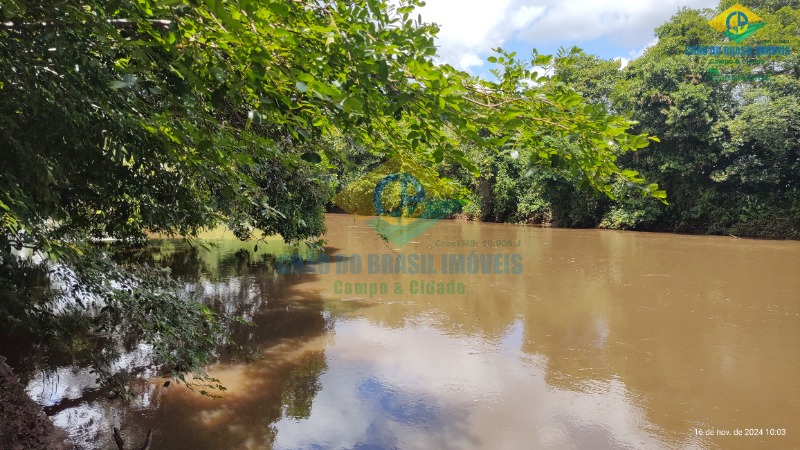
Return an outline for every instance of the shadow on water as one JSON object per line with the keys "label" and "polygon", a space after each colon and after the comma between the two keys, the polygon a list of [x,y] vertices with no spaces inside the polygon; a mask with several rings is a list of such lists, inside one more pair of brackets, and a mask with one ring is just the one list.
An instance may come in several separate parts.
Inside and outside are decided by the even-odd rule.
{"label": "shadow on water", "polygon": [[[228,388],[221,399],[205,398],[174,385],[167,388],[153,383],[143,406],[120,413],[120,424],[134,443],[142,439],[153,428],[153,448],[223,449],[228,448],[335,448],[377,449],[408,448],[409,442],[404,441],[404,430],[424,430],[427,442],[436,442],[438,448],[462,448],[476,445],[478,438],[470,429],[465,409],[440,403],[433,392],[408,386],[393,386],[381,377],[369,375],[370,369],[362,362],[340,365],[340,359],[332,372],[325,349],[336,340],[335,323],[375,304],[368,301],[326,302],[318,291],[306,287],[319,281],[319,260],[312,254],[296,254],[311,271],[276,276],[276,258],[292,256],[289,252],[266,254],[248,252],[233,248],[224,249],[215,258],[201,249],[173,247],[174,243],[165,243],[167,249],[157,243],[152,253],[186,284],[187,291],[201,296],[217,310],[245,317],[255,326],[237,326],[233,331],[238,342],[247,342],[262,358],[246,363],[224,356],[208,372]],[[312,407],[324,384],[330,392],[340,392],[339,387],[356,397],[356,403],[345,412],[326,417],[342,430],[368,416],[370,421],[346,433],[348,443],[340,445],[326,438],[293,443],[293,434],[285,424],[313,426],[320,414],[312,417]],[[317,406],[322,415],[331,402],[323,398]],[[340,249],[326,246],[326,254],[336,255]],[[347,414],[353,414],[353,421],[348,421]],[[342,256],[339,261],[347,261],[350,257]],[[364,372],[353,373],[354,367]],[[335,381],[345,376],[346,382]],[[286,439],[277,439],[286,432]]]}
{"label": "shadow on water", "polygon": [[131,436],[144,436],[149,429],[154,429],[153,448],[178,448],[209,449],[246,447],[271,448],[275,433],[272,423],[285,417],[297,420],[309,415],[313,399],[320,387],[318,378],[327,368],[322,340],[328,329],[328,323],[323,313],[323,302],[318,296],[293,289],[299,279],[310,280],[314,275],[277,276],[275,258],[292,250],[275,243],[276,248],[253,252],[244,242],[221,242],[207,250],[182,246],[168,250],[175,242],[160,242],[154,253],[185,285],[186,292],[199,297],[216,310],[247,319],[253,326],[235,324],[232,332],[235,342],[249,345],[258,355],[259,359],[246,363],[223,352],[217,364],[209,368],[210,375],[218,378],[227,389],[222,399],[211,399],[200,396],[179,386],[157,387],[153,395],[154,404],[134,414],[125,416],[121,423]]}
{"label": "shadow on water", "polygon": [[244,318],[254,326],[234,322],[232,331],[235,342],[248,345],[258,357],[250,363],[220,348],[218,363],[209,368],[210,375],[219,378],[227,390],[223,399],[213,400],[175,384],[165,387],[148,362],[150,353],[147,346],[133,344],[117,364],[145,378],[132,387],[139,397],[129,404],[107,398],[107,393],[97,387],[87,368],[69,365],[69,360],[25,360],[24,351],[17,359],[24,371],[21,378],[31,396],[41,404],[57,425],[67,429],[78,448],[112,448],[111,427],[119,425],[127,442],[143,442],[148,430],[154,430],[153,448],[228,448],[253,443],[268,449],[275,435],[271,423],[283,418],[298,420],[308,415],[319,385],[318,378],[327,368],[324,350],[324,337],[329,330],[329,319],[324,312],[323,300],[312,293],[296,290],[292,287],[302,280],[313,280],[313,274],[279,276],[276,272],[276,257],[298,251],[278,241],[264,242],[215,241],[206,246],[191,245],[181,240],[153,240],[146,248],[118,252],[114,257],[120,261],[155,264],[170,268],[172,274],[181,281],[188,297],[199,299],[216,311]]}

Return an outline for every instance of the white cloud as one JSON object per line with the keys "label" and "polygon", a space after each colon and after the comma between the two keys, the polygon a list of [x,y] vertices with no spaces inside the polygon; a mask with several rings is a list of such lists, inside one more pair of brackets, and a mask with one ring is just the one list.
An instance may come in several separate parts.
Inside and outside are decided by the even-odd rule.
{"label": "white cloud", "polygon": [[619,60],[622,64],[621,69],[624,69],[632,60],[644,55],[648,48],[658,44],[658,38],[653,38],[653,39],[638,50],[632,50],[628,52],[628,57],[618,56],[612,59]]}
{"label": "white cloud", "polygon": [[625,68],[630,62],[630,59],[625,57],[615,57],[614,60],[617,60],[621,62],[621,69]]}
{"label": "white cloud", "polygon": [[622,2],[614,0],[429,0],[421,11],[424,21],[439,23],[441,30],[437,42],[441,61],[465,69],[480,66],[479,61],[489,54],[492,48],[504,45],[511,41],[520,41],[533,47],[543,44],[555,44],[567,47],[600,39],[630,48],[634,53],[653,39],[653,29],[668,20],[683,6],[695,8],[715,7],[717,0],[642,0]]}
{"label": "white cloud", "polygon": [[514,12],[511,18],[511,26],[513,30],[518,30],[532,23],[546,12],[546,8],[542,6],[530,6],[524,5]]}
{"label": "white cloud", "polygon": [[637,50],[632,50],[628,52],[628,57],[616,57],[612,59],[621,61],[621,68],[625,68],[629,64],[632,59],[635,59],[641,56],[651,47],[655,46],[658,42],[658,38],[653,38],[651,41],[644,45],[641,49]]}
{"label": "white cloud", "polygon": [[543,6],[521,4],[515,0],[496,0],[491,2],[484,0],[431,0],[420,10],[424,21],[437,23],[442,27],[436,43],[440,48],[439,53],[442,61],[465,69],[481,65],[483,59],[478,54],[486,55],[494,48],[501,45],[516,32],[528,26],[539,18],[546,11]]}
{"label": "white cloud", "polygon": [[483,65],[483,60],[477,55],[473,53],[465,53],[460,59],[457,67],[463,70],[467,70],[471,67],[478,66],[478,67]]}
{"label": "white cloud", "polygon": [[634,59],[637,58],[641,56],[651,47],[655,46],[658,42],[658,38],[653,38],[653,39],[643,46],[640,50],[636,51],[632,51],[628,54]]}

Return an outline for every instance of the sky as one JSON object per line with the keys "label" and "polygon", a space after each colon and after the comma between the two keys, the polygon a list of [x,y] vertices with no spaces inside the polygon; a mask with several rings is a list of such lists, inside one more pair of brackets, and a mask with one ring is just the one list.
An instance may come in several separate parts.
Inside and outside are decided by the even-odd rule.
{"label": "sky", "polygon": [[437,41],[439,61],[477,75],[485,75],[489,69],[486,57],[491,56],[493,48],[500,47],[509,51],[516,51],[519,57],[529,57],[534,47],[542,54],[555,54],[560,47],[578,46],[588,53],[597,55],[605,59],[621,58],[624,64],[642,54],[645,48],[655,43],[654,29],[668,20],[682,7],[697,8],[715,7],[719,0],[427,0],[426,6],[421,9],[423,21],[437,23],[441,29]]}

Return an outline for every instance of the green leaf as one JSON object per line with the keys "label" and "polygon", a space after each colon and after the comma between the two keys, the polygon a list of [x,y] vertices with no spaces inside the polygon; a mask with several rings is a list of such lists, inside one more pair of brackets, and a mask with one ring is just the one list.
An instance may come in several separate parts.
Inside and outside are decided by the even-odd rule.
{"label": "green leaf", "polygon": [[380,79],[384,81],[388,81],[389,76],[388,71],[388,66],[386,62],[381,60],[377,62],[377,72]]}
{"label": "green leaf", "polygon": [[225,104],[225,101],[227,90],[225,87],[214,90],[211,95],[211,102],[214,107],[218,109],[222,108]]}
{"label": "green leaf", "polygon": [[296,89],[300,92],[302,93],[306,93],[308,91],[308,87],[307,84],[301,81],[297,81],[295,84]]}
{"label": "green leaf", "polygon": [[301,157],[304,161],[315,164],[318,164],[322,161],[321,157],[318,153],[314,152],[307,152],[303,154],[302,153]]}
{"label": "green leaf", "polygon": [[362,100],[356,97],[351,96],[344,100],[343,104],[343,108],[345,112],[350,113],[363,113],[364,104]]}
{"label": "green leaf", "polygon": [[17,0],[7,0],[4,4],[0,4],[0,7],[2,7],[3,14],[6,19],[12,19],[24,11],[24,6],[17,4]]}
{"label": "green leaf", "polygon": [[223,69],[219,67],[212,67],[209,71],[219,82],[223,82],[227,79],[227,75],[224,69]]}
{"label": "green leaf", "polygon": [[137,82],[137,78],[132,74],[124,74],[121,80],[112,81],[109,85],[110,88],[116,90],[120,89],[133,87]]}
{"label": "green leaf", "polygon": [[614,137],[622,134],[626,132],[624,128],[616,127],[607,127],[606,132],[609,136]]}
{"label": "green leaf", "polygon": [[304,72],[297,75],[297,79],[300,81],[307,83],[311,83],[315,81],[316,81],[313,75]]}
{"label": "green leaf", "polygon": [[274,2],[276,3],[271,3],[267,6],[272,12],[278,16],[283,17],[283,18],[288,17],[290,11],[287,5],[281,2]]}

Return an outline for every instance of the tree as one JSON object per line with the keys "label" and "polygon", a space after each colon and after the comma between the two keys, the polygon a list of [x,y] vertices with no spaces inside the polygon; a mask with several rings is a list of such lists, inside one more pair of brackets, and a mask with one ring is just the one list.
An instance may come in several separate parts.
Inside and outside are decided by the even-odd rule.
{"label": "tree", "polygon": [[[800,74],[797,54],[800,17],[790,2],[752,2],[747,4],[763,18],[765,25],[743,45],[769,45],[775,43],[794,48],[794,54],[750,60],[740,65],[712,66],[712,56],[686,56],[686,47],[730,45],[721,33],[709,26],[707,21],[735,3],[726,1],[714,9],[699,10],[683,9],[655,31],[658,43],[621,71],[617,61],[604,61],[592,55],[562,53],[555,60],[555,78],[573,86],[590,103],[603,105],[638,122],[634,130],[659,136],[661,141],[639,152],[620,154],[620,166],[641,172],[670,191],[669,205],[642,196],[624,180],[617,180],[612,189],[614,200],[596,197],[559,169],[538,172],[521,169],[518,161],[509,161],[496,154],[470,153],[476,162],[484,164],[480,187],[474,188],[482,210],[468,209],[472,216],[495,220],[548,220],[560,226],[597,226],[665,231],[670,230],[767,237],[798,237],[799,224],[795,175],[797,156],[795,86]],[[720,83],[708,77],[711,69],[741,79]],[[752,83],[746,76],[765,78]]]}
{"label": "tree", "polygon": [[[722,72],[740,75],[760,74],[769,76],[764,81],[753,82],[746,80],[716,83],[705,75],[712,66],[708,56],[687,56],[684,51],[685,46],[730,45],[723,36],[707,24],[708,20],[730,6],[729,2],[722,2],[716,11],[683,9],[667,23],[657,29],[658,43],[626,68],[612,95],[615,109],[627,112],[640,123],[636,130],[660,135],[661,142],[635,155],[624,155],[621,160],[626,166],[636,169],[665,186],[670,193],[670,205],[661,207],[636,200],[622,202],[613,208],[609,222],[654,228],[766,237],[799,237],[800,218],[798,214],[796,168],[798,151],[796,135],[797,109],[793,102],[798,76],[796,55],[768,57],[762,63],[716,68]],[[800,19],[797,10],[752,2],[751,6],[766,24],[754,37],[760,46],[775,41],[798,49],[797,29]]]}
{"label": "tree", "polygon": [[[173,376],[202,367],[213,348],[227,342],[217,315],[198,304],[188,307],[148,267],[116,266],[92,249],[92,239],[109,237],[130,243],[140,242],[148,231],[194,236],[201,228],[227,223],[243,239],[254,230],[281,234],[290,242],[314,237],[325,231],[321,214],[331,194],[332,182],[326,163],[338,157],[328,138],[342,135],[375,153],[425,163],[448,161],[474,169],[458,146],[465,142],[479,147],[523,149],[534,164],[557,169],[610,195],[614,178],[641,186],[645,180],[616,166],[618,154],[648,146],[648,135],[626,133],[632,123],[582,99],[570,86],[533,73],[531,64],[548,64],[552,59],[535,54],[529,63],[503,52],[490,59],[499,65],[497,83],[481,80],[434,62],[436,26],[411,16],[419,1],[388,2],[379,0],[336,1],[203,0],[52,0],[36,1],[6,0],[0,6],[5,21],[0,26],[0,122],[4,164],[0,172],[0,259],[8,270],[3,281],[9,288],[3,304],[3,321],[28,324],[56,318],[44,299],[33,299],[21,285],[29,269],[13,248],[43,253],[63,269],[63,279],[76,288],[46,295],[72,294],[84,329],[120,330],[119,322],[159,348],[159,364],[169,363]],[[643,193],[663,198],[664,193],[654,185],[642,187]]]}

